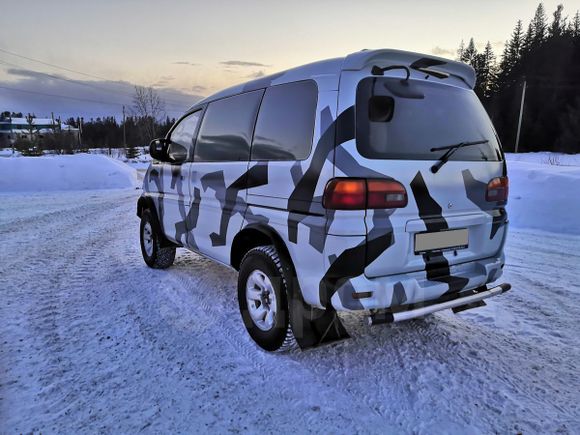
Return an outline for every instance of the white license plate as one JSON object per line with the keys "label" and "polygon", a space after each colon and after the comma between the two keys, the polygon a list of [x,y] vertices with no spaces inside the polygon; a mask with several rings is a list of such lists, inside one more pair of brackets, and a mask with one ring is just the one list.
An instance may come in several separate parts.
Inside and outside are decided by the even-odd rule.
{"label": "white license plate", "polygon": [[415,253],[417,254],[435,251],[444,251],[460,249],[464,249],[468,247],[468,229],[455,229],[436,232],[415,233]]}

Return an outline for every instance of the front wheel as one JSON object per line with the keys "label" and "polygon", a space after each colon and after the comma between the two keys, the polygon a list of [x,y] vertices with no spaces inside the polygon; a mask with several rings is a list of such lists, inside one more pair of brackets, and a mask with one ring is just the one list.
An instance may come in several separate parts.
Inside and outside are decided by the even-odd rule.
{"label": "front wheel", "polygon": [[268,351],[283,351],[295,347],[295,341],[290,324],[287,291],[287,284],[284,277],[281,261],[274,246],[261,246],[249,250],[242,260],[238,280],[238,296],[239,306],[242,318],[248,332],[254,341],[262,348]]}
{"label": "front wheel", "polygon": [[162,246],[163,235],[159,233],[157,222],[153,213],[149,210],[144,210],[142,214],[140,229],[140,240],[142,256],[146,264],[152,268],[163,269],[167,268],[173,264],[175,258],[176,252],[175,246]]}

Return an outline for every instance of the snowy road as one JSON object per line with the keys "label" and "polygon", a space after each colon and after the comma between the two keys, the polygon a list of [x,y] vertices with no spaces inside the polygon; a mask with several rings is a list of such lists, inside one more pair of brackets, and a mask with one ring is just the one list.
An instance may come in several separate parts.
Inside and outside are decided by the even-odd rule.
{"label": "snowy road", "polygon": [[533,433],[544,432],[578,433],[580,429],[580,289],[578,285],[580,237],[512,230],[507,246],[508,264],[503,280],[512,283],[513,291],[489,301],[487,307],[455,315],[448,312],[401,324],[367,327],[363,317],[343,316],[353,339],[319,349],[276,356],[259,351],[243,330],[237,307],[234,272],[187,252],[180,252],[174,267],[164,271],[147,269],[139,253],[135,197],[138,191],[103,191],[37,195],[2,195],[0,209],[0,433],[32,432],[192,432],[196,430],[271,432],[415,432]]}

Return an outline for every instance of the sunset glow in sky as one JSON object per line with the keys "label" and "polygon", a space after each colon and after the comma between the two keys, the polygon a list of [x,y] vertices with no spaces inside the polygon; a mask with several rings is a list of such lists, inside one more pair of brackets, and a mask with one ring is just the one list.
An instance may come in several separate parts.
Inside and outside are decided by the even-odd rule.
{"label": "sunset glow in sky", "polygon": [[[482,47],[489,39],[498,57],[518,18],[527,25],[537,5],[538,0],[482,1],[465,0],[431,1],[423,0],[391,1],[313,1],[273,2],[255,0],[247,1],[163,1],[111,0],[91,1],[37,1],[4,4],[0,15],[0,49],[105,79],[85,76],[41,64],[0,51],[0,110],[70,111],[75,107],[91,116],[107,112],[118,113],[119,104],[130,104],[131,83],[167,89],[163,95],[171,100],[167,112],[179,112],[200,96],[206,96],[222,88],[260,76],[316,60],[340,56],[365,48],[396,48],[453,58],[460,41],[473,37]],[[96,89],[48,77],[45,73],[95,84],[111,90],[99,94]],[[83,102],[6,89],[7,87],[92,100]],[[565,15],[573,15],[580,6],[580,0],[565,0]],[[549,18],[560,1],[544,1]],[[113,80],[127,83],[114,85]]]}

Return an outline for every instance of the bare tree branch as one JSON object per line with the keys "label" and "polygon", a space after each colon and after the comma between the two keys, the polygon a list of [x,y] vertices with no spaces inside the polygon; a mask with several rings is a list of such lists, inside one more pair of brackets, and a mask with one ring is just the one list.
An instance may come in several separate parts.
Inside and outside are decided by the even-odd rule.
{"label": "bare tree branch", "polygon": [[135,86],[135,94],[133,98],[133,106],[131,110],[137,121],[141,137],[144,143],[147,143],[156,137],[156,122],[162,119],[165,115],[165,104],[156,91],[151,87]]}

